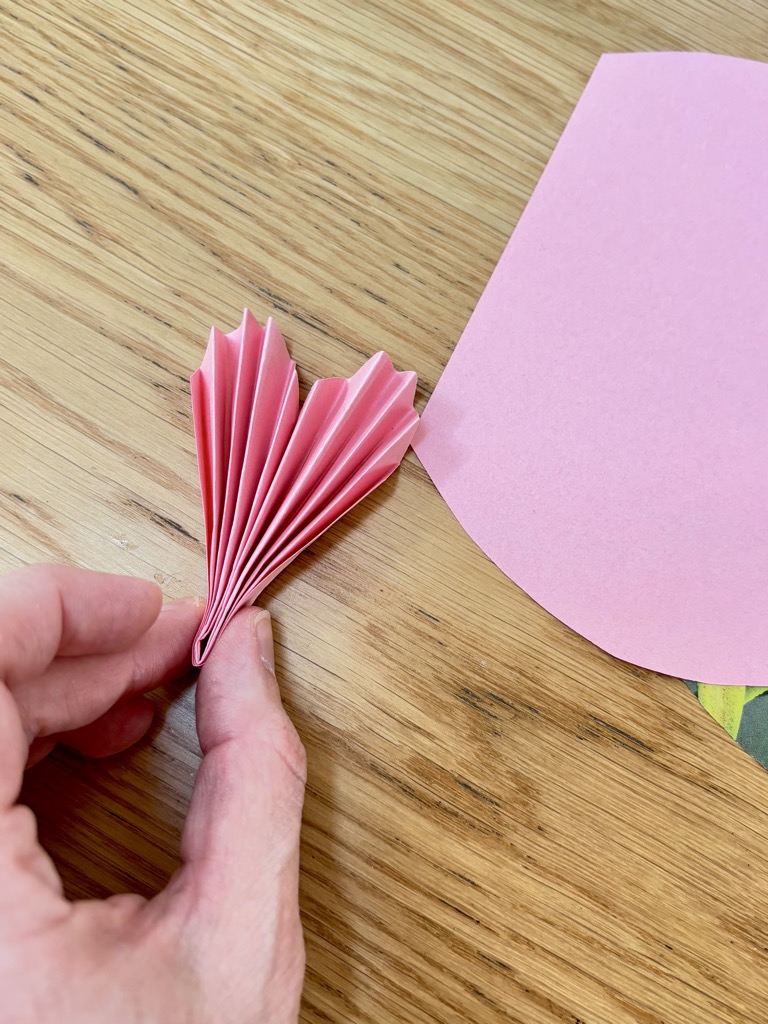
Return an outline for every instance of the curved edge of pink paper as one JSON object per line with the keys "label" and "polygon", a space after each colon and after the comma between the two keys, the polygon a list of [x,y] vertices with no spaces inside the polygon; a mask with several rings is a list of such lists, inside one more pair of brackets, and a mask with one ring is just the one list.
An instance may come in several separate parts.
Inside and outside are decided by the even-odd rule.
{"label": "curved edge of pink paper", "polygon": [[[456,500],[449,483],[437,483],[433,471],[435,464],[426,445],[420,439],[421,427],[413,442],[414,451],[426,472],[458,523],[484,555],[513,583],[545,611],[567,627],[604,652],[624,662],[667,676],[718,685],[766,686],[766,675],[745,676],[737,681],[695,677],[696,664],[686,657],[685,664],[672,658],[651,664],[637,658],[635,649],[627,647],[623,641],[606,632],[596,635],[586,620],[582,621],[577,612],[564,607],[554,592],[542,589],[532,580],[512,567],[507,567],[508,556],[497,543],[493,531],[488,531],[483,519],[477,519],[463,508],[461,499]],[[702,665],[702,672],[706,677],[706,671]]]}
{"label": "curved edge of pink paper", "polygon": [[[681,638],[676,651],[670,641],[659,650],[644,649],[632,640],[631,624],[599,622],[587,611],[579,611],[577,588],[571,587],[568,595],[561,594],[551,580],[539,580],[529,566],[519,564],[520,551],[483,520],[483,510],[474,506],[467,495],[488,493],[488,481],[472,463],[474,449],[462,450],[460,413],[471,415],[471,408],[458,410],[457,422],[450,428],[443,419],[444,437],[432,433],[431,409],[437,418],[446,416],[446,403],[451,400],[451,387],[444,391],[441,378],[426,409],[413,449],[458,521],[470,537],[505,574],[548,613],[605,652],[628,663],[674,677],[718,685],[742,685],[765,686],[768,668],[760,650],[750,654],[738,641],[736,631],[724,632],[720,642],[700,643],[694,631]],[[740,58],[699,53],[608,54],[599,59],[597,77],[620,74],[637,66],[662,83],[668,69],[701,74],[713,67],[718,82],[737,72],[744,95],[749,95],[747,76],[758,69],[765,76],[766,66],[760,62]],[[541,209],[548,208],[552,197],[547,185],[558,171],[554,153],[508,244],[512,251],[524,238],[530,246],[532,238],[543,247],[539,230]],[[567,126],[555,154],[580,131],[586,113],[579,102]],[[457,373],[467,371],[465,362],[447,366],[445,375],[455,389]],[[681,585],[678,599],[682,605],[694,598]],[[507,538],[515,538],[516,523],[510,516]],[[587,147],[582,152],[583,166],[589,166],[592,154]],[[477,308],[466,329],[471,332],[479,317]],[[492,289],[501,265],[500,261],[487,287]],[[545,241],[553,251],[557,247],[550,236]],[[451,449],[454,426],[456,449]],[[497,513],[502,502],[497,500],[495,506]],[[573,571],[573,563],[562,571]]]}

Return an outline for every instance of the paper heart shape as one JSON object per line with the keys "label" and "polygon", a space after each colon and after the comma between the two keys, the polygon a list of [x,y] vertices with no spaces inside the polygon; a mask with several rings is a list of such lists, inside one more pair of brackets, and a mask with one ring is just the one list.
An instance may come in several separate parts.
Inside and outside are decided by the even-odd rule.
{"label": "paper heart shape", "polygon": [[608,55],[601,59],[423,415],[414,449],[469,535],[512,579],[555,616],[610,653],[647,668],[706,683],[764,686],[768,678],[768,64],[691,52]]}
{"label": "paper heart shape", "polygon": [[298,376],[277,325],[270,317],[263,328],[246,308],[240,327],[228,335],[213,327],[204,360],[191,379],[192,406],[205,528],[209,594],[206,608],[193,648],[193,665],[201,666],[226,624],[239,609],[255,602],[264,589],[303,549],[392,474],[407,451],[419,421],[413,405],[417,380],[414,372],[396,372],[385,352],[374,355],[349,379],[318,380],[299,410]]}

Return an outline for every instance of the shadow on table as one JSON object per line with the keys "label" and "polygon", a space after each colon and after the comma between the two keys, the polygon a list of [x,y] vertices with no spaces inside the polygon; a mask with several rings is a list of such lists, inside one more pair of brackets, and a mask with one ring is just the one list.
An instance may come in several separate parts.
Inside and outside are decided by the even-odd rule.
{"label": "shadow on table", "polygon": [[149,897],[161,890],[179,863],[179,840],[199,758],[194,730],[193,689],[175,684],[155,694],[156,719],[147,738],[131,749],[108,759],[88,760],[61,748],[27,772],[20,800],[32,808],[37,817],[41,843],[55,861],[69,898],[101,898],[117,892],[133,891]]}

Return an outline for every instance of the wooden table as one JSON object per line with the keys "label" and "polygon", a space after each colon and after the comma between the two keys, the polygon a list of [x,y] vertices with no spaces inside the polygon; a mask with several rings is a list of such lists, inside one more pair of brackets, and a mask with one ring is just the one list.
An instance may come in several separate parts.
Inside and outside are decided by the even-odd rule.
{"label": "wooden table", "polygon": [[[762,0],[736,0],[723,9],[705,0],[521,0],[227,0],[212,4],[196,0],[10,0],[2,6],[2,179],[0,566],[50,559],[156,578],[170,598],[206,588],[187,377],[200,361],[210,324],[234,328],[244,305],[279,320],[306,387],[319,376],[349,373],[380,346],[419,375],[422,407],[602,50],[707,49],[768,59],[768,12]],[[308,948],[304,1022],[517,1022],[523,1024],[751,1024],[766,1019],[768,779],[701,710],[681,683],[617,663],[554,620],[508,581],[466,538],[412,454],[396,477],[317,543],[269,590],[266,603],[276,619],[283,695],[308,750],[310,772],[304,829],[302,901]],[[178,836],[198,759],[190,693],[161,694],[164,722],[144,748],[100,765],[57,754],[29,774],[26,793],[72,896],[159,889],[175,866]]]}

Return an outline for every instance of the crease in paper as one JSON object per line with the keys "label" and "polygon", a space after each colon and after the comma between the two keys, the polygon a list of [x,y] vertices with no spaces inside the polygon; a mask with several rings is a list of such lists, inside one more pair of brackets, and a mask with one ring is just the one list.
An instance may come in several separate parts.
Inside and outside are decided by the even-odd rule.
{"label": "crease in paper", "polygon": [[326,379],[316,382],[300,409],[297,373],[276,323],[270,318],[262,327],[247,309],[239,328],[228,335],[213,327],[203,363],[191,378],[191,395],[205,528],[209,590],[207,606],[193,648],[193,663],[201,666],[224,627],[238,610],[255,602],[266,587],[301,551],[396,470],[412,441],[419,419],[413,407],[417,376],[411,372],[396,372],[383,351],[373,356],[349,379]]}

